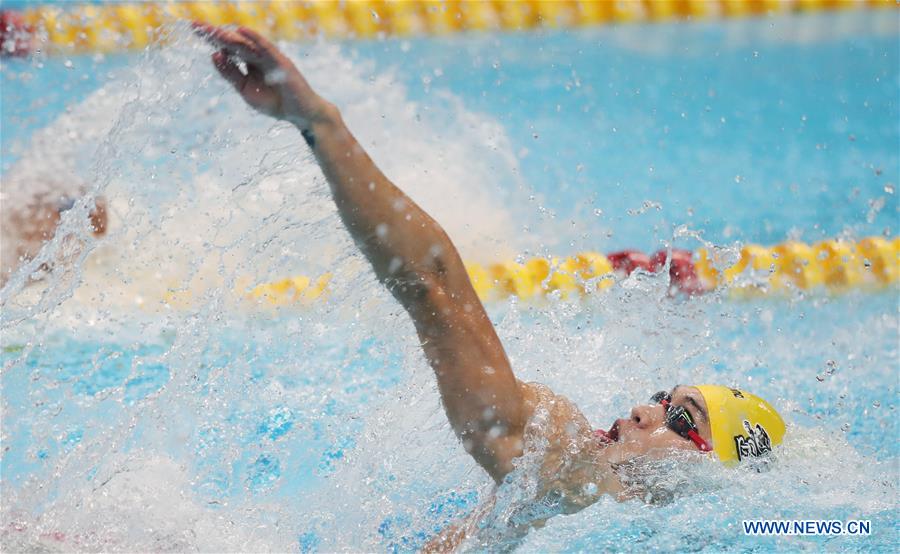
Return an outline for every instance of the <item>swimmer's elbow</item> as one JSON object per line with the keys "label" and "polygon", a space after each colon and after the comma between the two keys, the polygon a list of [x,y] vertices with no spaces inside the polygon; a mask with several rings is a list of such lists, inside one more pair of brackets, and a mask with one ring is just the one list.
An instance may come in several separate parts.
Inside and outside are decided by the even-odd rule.
{"label": "swimmer's elbow", "polygon": [[445,311],[439,307],[446,303],[444,289],[439,278],[431,272],[424,272],[408,266],[395,258],[390,263],[386,272],[383,268],[376,272],[380,282],[386,287],[412,317],[417,324],[432,320],[440,313]]}

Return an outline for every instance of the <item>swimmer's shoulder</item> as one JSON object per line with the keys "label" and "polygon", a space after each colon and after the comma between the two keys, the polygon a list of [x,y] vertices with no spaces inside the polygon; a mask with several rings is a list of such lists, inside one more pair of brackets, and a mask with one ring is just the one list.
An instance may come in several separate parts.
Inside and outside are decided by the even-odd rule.
{"label": "swimmer's shoulder", "polygon": [[593,436],[591,426],[576,404],[563,395],[554,393],[549,387],[540,383],[520,383],[524,402],[529,415],[523,439],[525,453],[540,451],[541,459],[541,481],[546,492],[555,491],[561,492],[571,506],[564,511],[576,511],[596,501],[599,494],[610,492],[612,481],[608,482],[608,465],[602,462],[601,447]]}
{"label": "swimmer's shoulder", "polygon": [[543,383],[518,381],[529,422],[534,425],[550,424],[552,429],[562,426],[567,431],[567,435],[574,436],[586,433],[590,437],[591,431],[589,423],[576,404],[565,396],[556,393]]}

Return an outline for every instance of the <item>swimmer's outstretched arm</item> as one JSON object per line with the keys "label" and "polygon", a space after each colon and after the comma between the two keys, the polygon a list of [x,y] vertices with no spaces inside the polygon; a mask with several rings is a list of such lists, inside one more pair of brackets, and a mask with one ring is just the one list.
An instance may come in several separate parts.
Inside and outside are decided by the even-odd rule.
{"label": "swimmer's outstretched arm", "polygon": [[[488,316],[473,289],[458,252],[443,229],[379,170],[345,125],[337,108],[315,93],[291,61],[272,44],[248,28],[229,30],[195,23],[196,30],[218,49],[211,57],[220,74],[234,86],[248,104],[263,113],[295,124],[311,147],[330,186],[341,219],[383,283],[412,317],[427,359],[437,378],[440,394],[451,425],[469,453],[498,483],[512,468],[511,461],[522,453],[522,436],[527,417],[522,388],[514,376],[504,350]],[[234,58],[240,58],[246,65],[246,72],[242,72]]]}

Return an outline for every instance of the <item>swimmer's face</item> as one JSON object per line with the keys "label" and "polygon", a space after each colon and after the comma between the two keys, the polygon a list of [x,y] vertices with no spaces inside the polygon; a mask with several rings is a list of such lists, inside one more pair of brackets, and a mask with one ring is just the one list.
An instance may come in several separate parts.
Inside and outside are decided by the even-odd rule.
{"label": "swimmer's face", "polygon": [[[629,418],[616,420],[613,429],[614,441],[609,448],[617,450],[615,457],[621,461],[639,456],[648,456],[652,458],[663,458],[675,451],[692,451],[699,452],[698,447],[689,439],[682,436],[666,426],[666,411],[662,404],[650,402],[633,407]],[[711,443],[711,432],[706,404],[701,394],[695,387],[679,386],[671,391],[671,406],[682,406],[691,416],[701,437]]]}

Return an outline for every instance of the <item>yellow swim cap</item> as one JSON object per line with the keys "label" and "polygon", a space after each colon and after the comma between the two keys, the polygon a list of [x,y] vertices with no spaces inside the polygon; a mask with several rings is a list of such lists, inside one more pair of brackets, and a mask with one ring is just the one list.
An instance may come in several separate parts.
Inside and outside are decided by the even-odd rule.
{"label": "yellow swim cap", "polygon": [[773,407],[763,399],[747,392],[718,385],[698,385],[698,389],[706,402],[711,430],[713,451],[724,464],[731,466],[744,459],[759,456],[771,451],[772,447],[781,443],[785,432],[785,425],[781,417]]}

